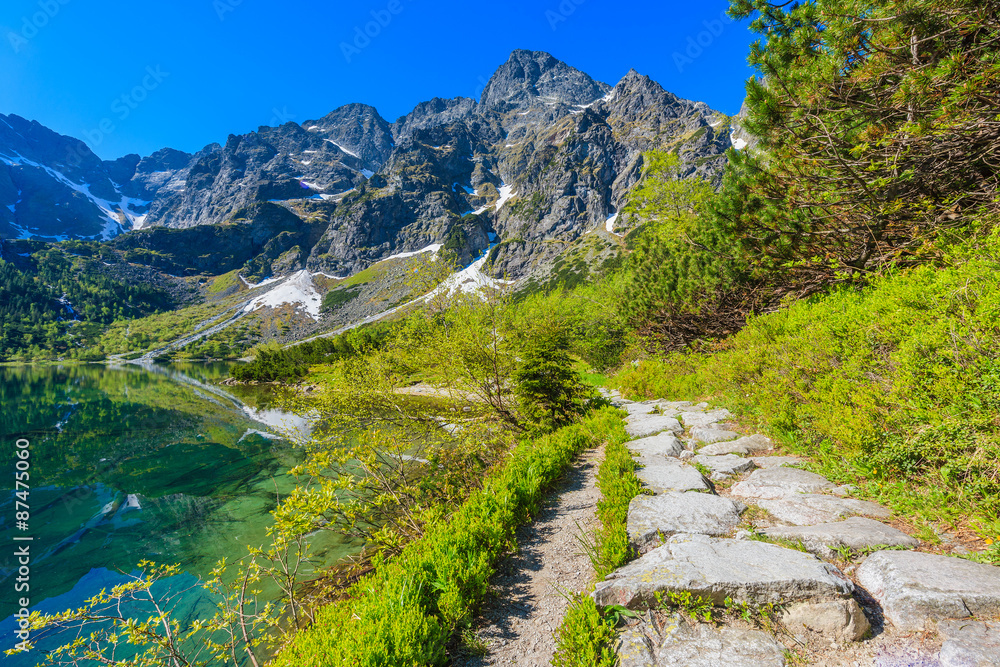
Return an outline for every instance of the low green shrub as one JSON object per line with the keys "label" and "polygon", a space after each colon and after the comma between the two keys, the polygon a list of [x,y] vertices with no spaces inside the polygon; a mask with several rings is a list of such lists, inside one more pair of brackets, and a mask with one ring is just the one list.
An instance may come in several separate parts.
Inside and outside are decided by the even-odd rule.
{"label": "low green shrub", "polygon": [[601,524],[595,536],[595,551],[592,558],[597,576],[601,578],[625,564],[635,555],[628,538],[626,525],[629,503],[637,496],[643,492],[641,483],[635,473],[636,464],[626,445],[630,438],[624,428],[623,422],[619,421],[617,428],[613,430],[605,448],[605,457],[597,473],[597,483],[603,498],[598,502],[597,515]]}
{"label": "low green shrub", "polygon": [[884,503],[901,513],[921,516],[925,521],[970,522],[986,537],[1000,536],[1000,423],[1000,277],[1000,239],[996,234],[976,247],[951,249],[945,268],[924,266],[875,280],[864,290],[848,289],[794,303],[785,310],[749,319],[747,327],[711,354],[679,353],[626,367],[616,379],[629,395],[680,399],[712,397],[747,418],[763,424],[793,450],[815,458],[819,471],[840,482],[854,483],[861,495]]}
{"label": "low green shrub", "polygon": [[274,666],[315,667],[341,666],[440,665],[447,663],[447,648],[456,632],[468,627],[473,613],[488,592],[488,582],[501,555],[514,548],[514,529],[540,507],[544,492],[578,453],[610,437],[622,424],[616,410],[604,408],[578,423],[533,441],[525,440],[515,448],[504,465],[447,520],[429,526],[423,537],[407,545],[398,556],[390,560],[376,559],[373,572],[348,590],[344,600],[319,610],[314,626],[298,634],[274,661]]}
{"label": "low green shrub", "polygon": [[617,636],[615,629],[616,619],[610,616],[602,616],[593,599],[587,595],[579,595],[574,597],[562,624],[556,634],[556,650],[552,663],[553,667],[613,667],[618,663],[613,647]]}

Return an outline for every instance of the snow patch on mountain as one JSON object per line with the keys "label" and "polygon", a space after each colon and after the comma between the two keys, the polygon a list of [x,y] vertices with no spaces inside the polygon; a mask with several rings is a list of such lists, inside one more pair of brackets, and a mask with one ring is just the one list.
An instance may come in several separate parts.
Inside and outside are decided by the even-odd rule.
{"label": "snow patch on mountain", "polygon": [[288,304],[297,306],[315,320],[319,320],[320,316],[321,298],[317,292],[310,273],[306,270],[301,270],[286,279],[278,286],[252,301],[244,308],[244,312],[252,312],[265,307],[275,308],[279,306]]}

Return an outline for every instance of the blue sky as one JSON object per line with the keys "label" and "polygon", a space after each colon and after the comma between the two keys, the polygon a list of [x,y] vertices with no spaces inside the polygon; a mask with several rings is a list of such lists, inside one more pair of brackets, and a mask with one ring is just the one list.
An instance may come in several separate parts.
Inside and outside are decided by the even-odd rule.
{"label": "blue sky", "polygon": [[417,103],[435,97],[477,97],[490,76],[515,47],[544,51],[612,85],[631,68],[648,75],[678,96],[703,101],[723,113],[736,114],[743,99],[743,83],[751,74],[745,58],[753,37],[745,25],[725,18],[726,2],[625,2],[610,0],[522,0],[508,3],[413,0],[361,0],[325,3],[290,0],[3,0],[0,10],[0,113],[14,113],[87,141],[98,155],[108,160],[132,152],[144,155],[165,146],[191,151],[257,127],[318,118],[346,102],[373,104],[389,122],[406,113]]}

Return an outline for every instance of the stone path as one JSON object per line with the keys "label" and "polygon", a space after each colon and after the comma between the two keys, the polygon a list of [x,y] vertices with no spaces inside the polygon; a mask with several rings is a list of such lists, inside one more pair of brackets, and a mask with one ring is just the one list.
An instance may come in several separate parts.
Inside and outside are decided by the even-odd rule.
{"label": "stone path", "polygon": [[[635,498],[629,507],[627,534],[641,556],[596,584],[593,596],[599,606],[618,604],[641,610],[654,607],[657,594],[694,594],[720,605],[727,599],[756,606],[772,603],[782,606],[780,632],[766,633],[738,619],[716,624],[700,623],[666,611],[649,611],[622,630],[618,650],[621,667],[658,667],[664,665],[786,665],[793,650],[797,664],[953,667],[1000,664],[1000,614],[1000,568],[952,557],[916,551],[921,542],[884,522],[892,514],[883,506],[851,497],[852,490],[794,466],[803,463],[800,458],[774,455],[772,442],[762,434],[742,434],[727,410],[663,400],[632,403],[609,391],[612,401],[628,413],[626,423],[640,478],[649,494]],[[753,519],[740,518],[750,506]],[[833,561],[846,565],[844,572]]]}
{"label": "stone path", "polygon": [[554,633],[561,623],[569,604],[567,594],[584,592],[594,577],[593,568],[578,539],[581,534],[591,532],[596,524],[596,503],[601,497],[596,485],[596,472],[604,447],[585,453],[569,471],[533,523],[517,530],[518,552],[502,561],[491,583],[494,594],[476,617],[474,633],[488,647],[487,654],[480,656],[465,653],[453,657],[451,665],[467,667],[515,664],[528,667],[548,666],[555,652]]}

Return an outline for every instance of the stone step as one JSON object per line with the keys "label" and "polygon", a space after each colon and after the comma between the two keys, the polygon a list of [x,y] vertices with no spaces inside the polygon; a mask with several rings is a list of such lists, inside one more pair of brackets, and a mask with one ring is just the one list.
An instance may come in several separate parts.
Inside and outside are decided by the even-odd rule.
{"label": "stone step", "polygon": [[858,515],[886,519],[891,516],[891,512],[882,506],[872,502],[829,495],[813,494],[792,494],[778,499],[748,499],[747,501],[770,513],[775,519],[788,524],[801,526],[814,525],[839,521]]}
{"label": "stone step", "polygon": [[732,416],[728,410],[724,409],[719,409],[710,411],[686,411],[680,413],[679,418],[686,428],[705,427],[727,420]]}
{"label": "stone step", "polygon": [[708,468],[714,473],[725,475],[735,475],[750,471],[755,467],[753,460],[734,455],[719,455],[715,456],[699,454],[691,458],[692,462],[702,465]]}
{"label": "stone step", "polygon": [[834,490],[837,486],[821,475],[800,469],[788,467],[772,467],[754,471],[744,479],[733,486],[731,492],[733,496],[751,499],[778,499],[792,494],[815,493]]}
{"label": "stone step", "polygon": [[644,486],[656,494],[668,493],[673,491],[684,492],[712,492],[712,486],[697,469],[684,463],[664,457],[649,456],[635,459],[641,467],[637,469],[635,474]]}
{"label": "stone step", "polygon": [[690,434],[692,439],[697,442],[707,444],[730,441],[735,440],[741,436],[737,432],[711,426],[704,427],[695,427],[690,429]]}
{"label": "stone step", "polygon": [[856,572],[857,580],[881,605],[886,619],[899,629],[906,631],[932,629],[938,620],[966,618],[971,616],[996,617],[1000,612],[1000,568],[959,558],[912,551],[881,551],[873,554],[860,565]]}
{"label": "stone step", "polygon": [[780,466],[796,466],[805,463],[805,460],[800,457],[794,456],[752,456],[751,459],[758,468],[768,468]]}
{"label": "stone step", "polygon": [[665,432],[657,435],[638,439],[631,441],[627,444],[628,449],[644,457],[655,455],[673,457],[679,457],[684,450],[683,444],[678,437],[671,432]]}
{"label": "stone step", "polygon": [[657,632],[648,623],[641,623],[627,629],[621,634],[618,650],[619,667],[717,667],[722,664],[728,667],[781,667],[785,664],[784,647],[771,636],[761,631],[728,627],[717,627],[708,624],[691,622],[675,614],[667,620],[662,634]]}
{"label": "stone step", "polygon": [[944,641],[939,656],[941,667],[983,667],[1000,664],[1000,623],[963,620],[949,620],[939,622],[937,628]]}
{"label": "stone step", "polygon": [[681,534],[669,538],[666,543],[613,573],[597,584],[593,596],[599,607],[618,604],[633,608],[656,603],[656,593],[689,592],[721,606],[727,598],[756,605],[802,603],[795,606],[797,615],[810,615],[814,624],[830,628],[832,632],[860,638],[868,628],[867,619],[853,598],[854,586],[836,567],[809,554],[758,541],[713,538],[703,535]]}
{"label": "stone step", "polygon": [[880,547],[898,547],[915,548],[919,546],[919,541],[903,532],[872,519],[861,517],[852,517],[843,521],[806,526],[769,527],[762,531],[769,537],[782,538],[800,542],[812,553],[824,558],[833,558],[838,555],[835,549],[846,547],[856,551]]}
{"label": "stone step", "polygon": [[697,453],[708,455],[723,455],[727,454],[748,455],[759,454],[773,449],[773,442],[768,438],[759,434],[749,436],[745,436],[731,441],[719,442],[707,445],[699,449]]}
{"label": "stone step", "polygon": [[661,495],[653,496],[639,495],[630,502],[627,518],[627,530],[631,544],[639,550],[659,544],[661,535],[666,538],[679,533],[702,534],[715,536],[726,535],[733,531],[740,523],[740,514],[746,509],[745,505],[726,498],[704,493],[669,492]]}
{"label": "stone step", "polygon": [[650,414],[648,415],[632,415],[626,418],[626,432],[633,438],[643,438],[655,435],[665,431],[670,431],[677,435],[684,433],[684,428],[676,418],[660,415]]}

